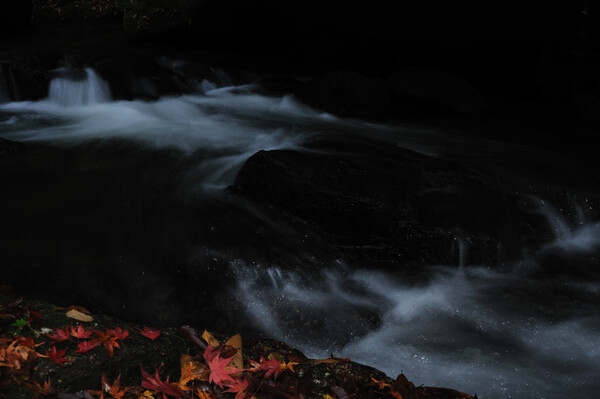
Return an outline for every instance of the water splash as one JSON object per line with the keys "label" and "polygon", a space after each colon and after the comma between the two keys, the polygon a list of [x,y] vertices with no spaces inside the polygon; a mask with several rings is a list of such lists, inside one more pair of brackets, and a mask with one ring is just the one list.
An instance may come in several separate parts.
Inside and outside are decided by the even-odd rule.
{"label": "water splash", "polygon": [[592,253],[600,248],[600,221],[594,221],[588,216],[589,212],[584,209],[590,205],[575,204],[571,217],[562,209],[558,209],[547,201],[536,197],[531,197],[537,206],[538,212],[544,216],[553,232],[555,240],[545,246],[545,249],[557,249],[571,253]]}
{"label": "water splash", "polygon": [[[404,282],[392,273],[331,267],[311,275],[274,267],[248,266],[238,263],[232,266],[238,284],[235,293],[260,328],[272,338],[284,340],[311,357],[327,357],[330,353],[376,367],[393,377],[402,371],[415,383],[438,386],[451,386],[484,398],[526,397],[537,398],[561,398],[576,387],[582,398],[598,389],[595,375],[600,363],[600,340],[595,332],[600,325],[599,315],[585,310],[590,304],[569,302],[570,309],[568,318],[555,318],[553,308],[562,304],[548,304],[541,309],[536,302],[536,291],[550,289],[544,283],[527,281],[518,272],[500,273],[474,266],[461,270],[445,267],[431,267],[431,279],[426,283],[415,285]],[[507,290],[517,294],[507,296]]]}

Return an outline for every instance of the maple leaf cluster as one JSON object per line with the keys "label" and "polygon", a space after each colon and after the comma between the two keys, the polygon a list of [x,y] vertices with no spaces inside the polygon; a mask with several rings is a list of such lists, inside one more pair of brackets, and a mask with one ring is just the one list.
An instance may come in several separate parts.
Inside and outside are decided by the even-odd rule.
{"label": "maple leaf cluster", "polygon": [[[194,356],[184,353],[180,358],[181,373],[178,381],[171,381],[168,375],[164,380],[160,375],[161,366],[149,373],[141,366],[141,383],[137,386],[121,386],[120,374],[111,385],[103,372],[100,381],[101,390],[86,390],[86,397],[105,399],[225,399],[257,399],[257,397],[303,399],[313,391],[296,374],[294,367],[300,364],[334,364],[351,360],[333,357],[318,360],[302,358],[285,359],[280,353],[272,352],[256,361],[243,356],[241,335],[237,334],[222,343],[206,330],[200,338],[193,328],[184,325],[179,331],[183,338],[202,349]],[[49,379],[40,383],[30,378],[33,366],[39,359],[52,362],[61,367],[75,361],[67,355],[69,350],[76,345],[75,356],[80,356],[102,346],[111,359],[116,349],[122,349],[128,353],[124,343],[130,336],[130,332],[120,327],[101,329],[87,329],[81,324],[45,331],[42,335],[45,339],[38,342],[32,337],[15,334],[11,337],[0,336],[0,392],[13,381],[30,388],[34,393],[34,399],[50,399],[60,395],[61,391],[55,388]],[[325,399],[360,397],[388,399],[425,399],[424,390],[416,387],[401,374],[396,381],[371,379],[366,381],[350,377],[336,377],[337,385],[331,387],[331,393],[319,394]],[[37,332],[32,326],[43,317],[33,309],[21,305],[22,298],[10,304],[0,307],[0,333],[3,325],[9,325],[22,332],[27,328]],[[162,332],[145,327],[136,329],[140,336],[147,338],[154,344]],[[82,307],[67,311],[67,317],[82,321],[91,318]],[[470,399],[469,395],[453,391],[458,397]],[[311,369],[303,367],[303,373]],[[38,349],[45,345],[46,351]]]}

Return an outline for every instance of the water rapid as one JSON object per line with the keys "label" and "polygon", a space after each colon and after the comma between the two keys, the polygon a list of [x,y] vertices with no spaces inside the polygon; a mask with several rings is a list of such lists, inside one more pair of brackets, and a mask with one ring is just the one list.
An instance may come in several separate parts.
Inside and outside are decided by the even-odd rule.
{"label": "water rapid", "polygon": [[[543,248],[523,249],[523,258],[498,271],[494,267],[468,264],[469,240],[458,232],[455,241],[460,255],[458,265],[423,265],[427,279],[409,282],[390,271],[371,270],[341,262],[316,266],[309,272],[274,264],[255,265],[236,258],[229,262],[232,284],[231,293],[252,323],[265,336],[280,339],[314,357],[327,357],[331,353],[377,367],[392,377],[403,371],[415,384],[446,386],[477,394],[480,399],[593,397],[598,390],[597,371],[600,367],[600,312],[600,282],[563,274],[557,277],[535,274],[550,261],[561,266],[586,259],[582,274],[597,275],[596,256],[600,247],[600,223],[591,216],[589,202],[578,203],[569,213],[547,199],[529,196],[536,206],[533,211],[542,215],[555,236]],[[6,94],[0,93],[0,137],[20,142],[44,143],[68,148],[87,142],[118,140],[134,143],[142,151],[175,150],[183,160],[195,157],[184,178],[184,190],[210,189],[212,197],[234,182],[236,174],[251,155],[261,150],[290,149],[309,151],[304,144],[313,137],[361,136],[431,156],[463,161],[469,165],[491,164],[490,171],[499,168],[508,175],[521,174],[521,164],[546,158],[546,153],[533,154],[529,148],[458,135],[422,126],[376,124],[339,118],[308,108],[289,97],[263,96],[252,85],[234,86],[225,74],[219,82],[201,81],[197,93],[161,98],[155,101],[113,101],[108,84],[92,69],[58,70],[49,87],[49,98],[35,102],[6,102]],[[197,252],[216,253],[199,244]],[[552,153],[547,164],[560,165]]]}

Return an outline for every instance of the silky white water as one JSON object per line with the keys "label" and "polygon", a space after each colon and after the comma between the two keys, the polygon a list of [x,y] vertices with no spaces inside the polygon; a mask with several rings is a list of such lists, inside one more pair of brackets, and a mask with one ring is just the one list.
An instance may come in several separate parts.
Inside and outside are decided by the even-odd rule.
{"label": "silky white water", "polygon": [[[426,282],[410,283],[389,272],[362,270],[359,265],[338,264],[321,267],[318,274],[280,268],[276,265],[250,266],[238,261],[231,264],[236,288],[232,293],[243,305],[247,313],[264,335],[284,340],[313,357],[326,357],[333,354],[377,367],[392,377],[403,371],[413,383],[451,387],[485,398],[591,398],[598,390],[597,372],[600,368],[600,311],[600,283],[567,278],[534,278],[532,272],[544,267],[541,255],[550,254],[568,263],[569,256],[594,255],[600,248],[600,223],[589,218],[585,201],[573,217],[538,197],[537,210],[554,230],[555,239],[537,253],[524,252],[523,259],[502,271],[465,263],[469,243],[458,235],[457,242],[462,254],[460,265],[428,265]],[[0,137],[23,142],[47,142],[68,147],[91,140],[123,139],[132,141],[147,149],[166,148],[178,150],[183,158],[201,152],[198,163],[187,172],[189,187],[223,188],[232,183],[243,163],[256,151],[289,148],[306,151],[302,143],[317,135],[358,135],[423,153],[478,164],[489,161],[511,170],[502,153],[514,158],[530,156],[530,149],[494,143],[484,139],[466,138],[419,126],[389,126],[342,119],[309,108],[288,97],[268,97],[254,93],[252,86],[225,87],[209,81],[200,82],[198,94],[162,98],[156,101],[112,101],[108,85],[92,70],[79,71],[79,78],[57,77],[50,85],[48,99],[36,102],[16,102],[0,104]],[[566,161],[552,158],[553,166]]]}

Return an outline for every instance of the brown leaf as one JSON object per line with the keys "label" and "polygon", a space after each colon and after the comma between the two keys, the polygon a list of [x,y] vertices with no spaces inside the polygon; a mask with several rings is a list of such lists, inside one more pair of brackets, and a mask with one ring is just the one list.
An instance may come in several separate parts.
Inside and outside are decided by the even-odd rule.
{"label": "brown leaf", "polygon": [[66,312],[66,316],[73,319],[83,322],[93,322],[94,320],[95,319],[91,316],[87,314],[81,312],[75,309],[71,309]]}
{"label": "brown leaf", "polygon": [[236,334],[227,340],[225,344],[227,346],[231,346],[237,350],[230,365],[231,365],[235,368],[242,369],[244,368],[243,364],[242,347],[242,338],[240,334]]}

